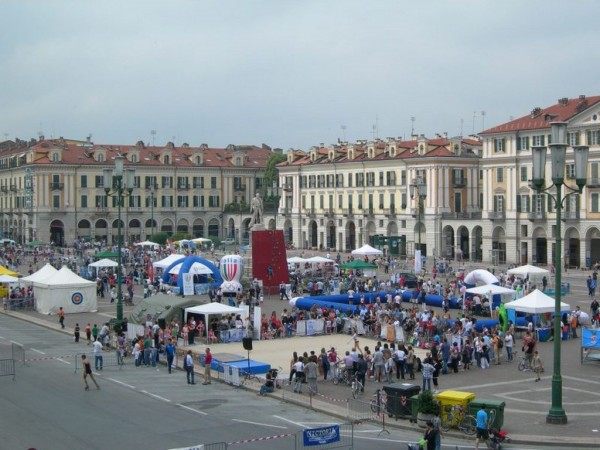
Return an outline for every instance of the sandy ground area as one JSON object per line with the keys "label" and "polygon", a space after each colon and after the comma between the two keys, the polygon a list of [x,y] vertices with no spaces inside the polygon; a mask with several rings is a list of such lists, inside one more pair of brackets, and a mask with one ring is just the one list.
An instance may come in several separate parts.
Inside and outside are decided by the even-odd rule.
{"label": "sandy ground area", "polygon": [[[289,374],[293,351],[300,353],[314,351],[318,355],[323,347],[328,351],[333,346],[340,357],[344,356],[346,351],[351,350],[353,345],[352,336],[345,334],[331,334],[327,335],[307,336],[257,341],[253,340],[253,349],[250,353],[250,359],[270,364],[274,368],[282,367],[282,374]],[[214,358],[219,359],[219,354],[231,354],[240,355],[242,360],[247,357],[247,353],[244,349],[241,342],[232,343],[212,344],[210,348]],[[359,345],[363,350],[366,345],[373,352],[377,341],[375,339],[359,336]],[[198,353],[203,353],[206,346],[201,344],[187,347]],[[425,354],[424,350],[416,349],[416,355],[422,358]]]}

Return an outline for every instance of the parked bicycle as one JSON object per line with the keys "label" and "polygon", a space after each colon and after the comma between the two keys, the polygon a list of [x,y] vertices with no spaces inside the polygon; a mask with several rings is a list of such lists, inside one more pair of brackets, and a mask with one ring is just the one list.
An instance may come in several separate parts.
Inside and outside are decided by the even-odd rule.
{"label": "parked bicycle", "polygon": [[349,386],[352,382],[352,377],[351,370],[341,366],[342,367],[338,367],[337,375],[333,379],[333,384],[336,385],[343,383]]}
{"label": "parked bicycle", "polygon": [[386,413],[387,409],[387,396],[385,393],[378,389],[376,393],[373,396],[373,398],[370,403],[370,410],[378,416]]}
{"label": "parked bicycle", "polygon": [[363,393],[364,393],[364,387],[363,385],[358,378],[359,377],[355,374],[354,374],[351,385],[352,395],[354,399],[355,399]]}
{"label": "parked bicycle", "polygon": [[525,354],[526,353],[523,353],[519,355],[518,366],[518,370],[521,371],[531,371],[531,366],[530,368],[529,363]]}
{"label": "parked bicycle", "polygon": [[444,431],[448,431],[452,427],[457,428],[468,435],[475,435],[476,431],[476,418],[471,415],[467,415],[466,409],[459,405],[453,405],[450,409],[446,409],[445,413],[442,417],[441,429]]}

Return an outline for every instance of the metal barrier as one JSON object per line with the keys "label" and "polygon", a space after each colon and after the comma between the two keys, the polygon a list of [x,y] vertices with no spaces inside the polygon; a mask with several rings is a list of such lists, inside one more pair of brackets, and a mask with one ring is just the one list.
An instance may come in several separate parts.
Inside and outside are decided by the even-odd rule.
{"label": "metal barrier", "polygon": [[5,311],[7,308],[12,311],[21,310],[33,310],[35,305],[34,297],[26,297],[28,298],[23,298],[7,299],[7,303],[5,306]]}
{"label": "metal barrier", "polygon": [[0,376],[12,376],[14,381],[16,376],[15,369],[15,364],[13,359],[0,359]]}
{"label": "metal barrier", "polygon": [[[108,367],[117,367],[121,370],[126,358],[119,356],[118,352],[114,351],[104,351],[102,355],[103,359],[102,366],[103,368]],[[95,360],[93,352],[76,354],[75,355],[75,373],[79,370],[83,370],[83,365],[81,357],[82,354],[85,354],[92,367],[95,367]]]}
{"label": "metal barrier", "polygon": [[22,364],[24,365],[26,364],[25,359],[25,351],[23,346],[19,344],[13,343],[12,344],[11,348],[12,352],[12,358],[14,361],[18,361]]}

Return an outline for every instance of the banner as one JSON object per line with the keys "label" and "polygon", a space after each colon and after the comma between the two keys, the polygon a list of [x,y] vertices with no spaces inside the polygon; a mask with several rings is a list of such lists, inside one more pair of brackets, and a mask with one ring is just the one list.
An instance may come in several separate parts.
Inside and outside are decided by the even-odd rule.
{"label": "banner", "polygon": [[600,329],[591,329],[581,328],[582,336],[582,347],[587,348],[595,348],[600,349]]}
{"label": "banner", "polygon": [[193,274],[191,273],[184,273],[183,276],[183,294],[186,295],[194,295],[194,291]]}
{"label": "banner", "polygon": [[307,429],[303,431],[304,446],[309,446],[324,445],[340,441],[339,425],[334,425],[330,426],[324,427],[319,428]]}

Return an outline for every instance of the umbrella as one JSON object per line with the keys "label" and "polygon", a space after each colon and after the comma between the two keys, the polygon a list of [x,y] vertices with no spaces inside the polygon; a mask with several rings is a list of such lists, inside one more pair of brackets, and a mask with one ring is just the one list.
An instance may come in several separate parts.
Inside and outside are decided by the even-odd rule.
{"label": "umbrella", "polygon": [[3,274],[4,275],[0,275],[0,283],[12,283],[17,282],[20,280],[17,278],[9,275]]}

